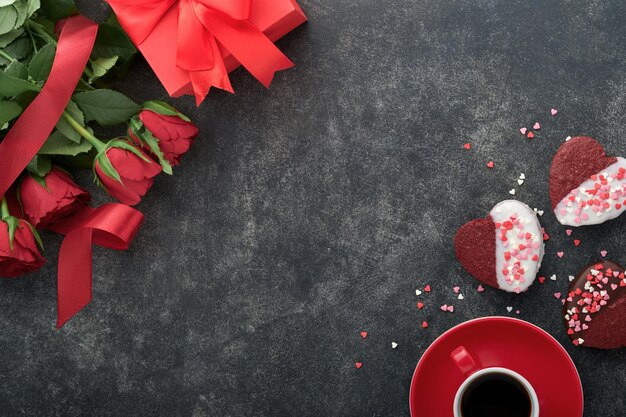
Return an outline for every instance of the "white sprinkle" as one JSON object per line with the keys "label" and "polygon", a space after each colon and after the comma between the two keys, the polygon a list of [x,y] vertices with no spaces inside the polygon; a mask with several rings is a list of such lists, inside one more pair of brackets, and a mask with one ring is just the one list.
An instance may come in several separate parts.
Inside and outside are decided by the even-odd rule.
{"label": "white sprinkle", "polygon": [[567,136],[565,140],[566,142],[570,140],[571,140],[571,136]]}
{"label": "white sprinkle", "polygon": [[422,293],[423,292],[418,289],[416,289],[415,292],[416,295],[418,296],[422,294]]}
{"label": "white sprinkle", "polygon": [[510,190],[509,193],[509,194],[514,195],[516,194],[516,190],[514,188]]}
{"label": "white sprinkle", "polygon": [[521,173],[519,177],[519,179],[523,179],[522,180],[526,179],[526,177],[524,173]]}
{"label": "white sprinkle", "polygon": [[517,181],[518,185],[522,185],[524,182],[524,180],[522,179],[518,179]]}
{"label": "white sprinkle", "polygon": [[459,293],[458,298],[460,300],[464,299],[464,297],[461,293],[460,295]]}
{"label": "white sprinkle", "polygon": [[506,308],[508,312],[511,312],[513,309],[513,307],[509,306],[506,307]]}
{"label": "white sprinkle", "polygon": [[572,275],[569,275],[568,280],[569,278],[569,282],[571,282],[576,278]]}
{"label": "white sprinkle", "polygon": [[556,274],[554,274],[550,276],[550,280],[555,281],[557,280],[557,278]]}
{"label": "white sprinkle", "polygon": [[578,338],[578,340],[579,344],[583,344],[584,343],[584,339],[580,338]]}
{"label": "white sprinkle", "polygon": [[398,345],[396,342],[392,342],[391,345],[392,349],[396,349]]}

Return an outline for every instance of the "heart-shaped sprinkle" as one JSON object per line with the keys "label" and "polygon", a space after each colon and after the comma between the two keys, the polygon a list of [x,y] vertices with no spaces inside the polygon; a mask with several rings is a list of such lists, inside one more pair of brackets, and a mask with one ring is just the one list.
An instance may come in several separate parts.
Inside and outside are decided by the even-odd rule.
{"label": "heart-shaped sprinkle", "polygon": [[545,277],[543,276],[539,276],[538,279],[539,283],[542,284],[545,282]]}
{"label": "heart-shaped sprinkle", "polygon": [[463,300],[464,298],[463,294],[459,294],[457,298],[460,300]]}
{"label": "heart-shaped sprinkle", "polygon": [[426,328],[428,327],[428,323],[427,321],[423,321],[421,326],[422,328]]}
{"label": "heart-shaped sprinkle", "polygon": [[508,312],[511,312],[513,309],[513,307],[509,306],[506,307],[506,308]]}
{"label": "heart-shaped sprinkle", "polygon": [[484,288],[482,285],[478,285],[477,290],[479,292],[484,292],[485,289]]}
{"label": "heart-shaped sprinkle", "polygon": [[524,180],[522,179],[518,179],[517,181],[518,185],[522,185],[524,182]]}
{"label": "heart-shaped sprinkle", "polygon": [[519,129],[520,133],[523,135],[525,135],[527,132],[527,128],[525,127],[523,127]]}
{"label": "heart-shaped sprinkle", "polygon": [[611,284],[611,286],[612,290],[616,290],[618,287],[618,285],[616,284]]}
{"label": "heart-shaped sprinkle", "polygon": [[364,339],[368,337],[368,332],[364,331],[363,331],[361,332],[360,333],[361,337]]}
{"label": "heart-shaped sprinkle", "polygon": [[541,129],[541,126],[539,122],[535,122],[533,126],[533,129],[536,130],[537,130]]}
{"label": "heart-shaped sprinkle", "polygon": [[448,307],[448,306],[449,305],[445,304],[440,307],[440,308],[442,311],[446,311]]}
{"label": "heart-shaped sprinkle", "polygon": [[516,194],[516,192],[515,188],[514,188],[510,190],[509,193],[509,194],[514,195]]}
{"label": "heart-shaped sprinkle", "polygon": [[576,239],[574,241],[574,245],[577,246],[579,246],[581,242],[580,240]]}
{"label": "heart-shaped sprinkle", "polygon": [[364,365],[360,362],[356,362],[355,365],[356,368],[359,369]]}
{"label": "heart-shaped sprinkle", "polygon": [[550,276],[550,280],[555,281],[557,280],[557,278],[556,274],[554,274]]}
{"label": "heart-shaped sprinkle", "polygon": [[460,287],[457,286],[453,287],[454,294],[455,293],[459,293],[460,289]]}
{"label": "heart-shaped sprinkle", "polygon": [[417,307],[418,309],[422,309],[424,306],[425,305],[421,302],[417,302]]}
{"label": "heart-shaped sprinkle", "polygon": [[430,285],[426,285],[424,288],[425,293],[426,292],[430,292],[431,290],[431,289]]}
{"label": "heart-shaped sprinkle", "polygon": [[565,231],[567,235],[567,236],[571,236],[572,232],[572,229],[566,229],[566,231]]}
{"label": "heart-shaped sprinkle", "polygon": [[454,306],[451,305],[447,307],[447,311],[450,312],[454,312]]}
{"label": "heart-shaped sprinkle", "polygon": [[558,110],[554,108],[553,107],[550,111],[550,113],[553,117],[554,116],[558,113]]}
{"label": "heart-shaped sprinkle", "polygon": [[416,289],[415,292],[417,296],[421,295],[422,293],[422,291],[418,289]]}
{"label": "heart-shaped sprinkle", "polygon": [[535,136],[533,132],[531,131],[529,131],[526,136],[527,136],[528,139],[533,139]]}
{"label": "heart-shaped sprinkle", "polygon": [[563,258],[564,254],[564,252],[560,251],[558,253],[557,251],[557,255],[559,258]]}
{"label": "heart-shaped sprinkle", "polygon": [[608,253],[606,250],[601,250],[600,253],[602,257],[606,257]]}
{"label": "heart-shaped sprinkle", "polygon": [[470,143],[466,143],[462,146],[467,150],[470,150],[471,149],[471,145]]}
{"label": "heart-shaped sprinkle", "polygon": [[575,276],[571,275],[569,275],[568,278],[569,282],[572,282],[575,278]]}
{"label": "heart-shaped sprinkle", "polygon": [[489,161],[486,165],[488,168],[493,169],[495,164],[494,163],[493,161]]}
{"label": "heart-shaped sprinkle", "polygon": [[527,178],[526,177],[524,173],[520,173],[519,177],[518,178],[523,180]]}
{"label": "heart-shaped sprinkle", "polygon": [[391,345],[392,349],[396,349],[398,345],[396,342],[392,342]]}
{"label": "heart-shaped sprinkle", "polygon": [[583,323],[581,327],[583,331],[584,330],[586,330],[590,327],[588,325]]}
{"label": "heart-shaped sprinkle", "polygon": [[561,294],[560,292],[556,292],[555,294],[554,292],[554,297],[558,299],[560,299],[561,295]]}

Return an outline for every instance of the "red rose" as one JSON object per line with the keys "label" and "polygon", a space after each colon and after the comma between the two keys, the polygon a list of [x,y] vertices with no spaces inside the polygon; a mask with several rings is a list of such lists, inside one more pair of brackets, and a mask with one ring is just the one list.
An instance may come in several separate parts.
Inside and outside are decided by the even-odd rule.
{"label": "red rose", "polygon": [[8,218],[0,221],[0,276],[5,277],[15,277],[25,273],[34,271],[40,268],[45,262],[38,249],[34,233],[35,233],[29,224],[24,220],[11,217],[14,221],[15,231],[14,237],[12,243],[10,239]]}
{"label": "red rose", "polygon": [[89,192],[79,187],[68,174],[57,168],[53,168],[44,178],[45,185],[39,182],[32,176],[28,174],[24,176],[20,184],[19,191],[23,210],[27,220],[36,227],[40,226],[45,227],[65,217],[78,207],[86,203],[90,200],[90,196]]}
{"label": "red rose", "polygon": [[155,176],[161,172],[161,166],[147,157],[142,151],[125,141],[118,141],[119,145],[113,145],[95,159],[95,171],[100,181],[109,194],[123,203],[129,205],[134,205],[139,203],[141,199],[152,185]]}
{"label": "red rose", "polygon": [[[158,141],[158,146],[164,157],[172,166],[179,165],[180,157],[188,151],[199,130],[192,122],[185,120],[178,116],[163,115],[152,111],[144,109],[139,113],[139,118],[145,127]],[[130,133],[137,144],[141,143],[134,131]]]}

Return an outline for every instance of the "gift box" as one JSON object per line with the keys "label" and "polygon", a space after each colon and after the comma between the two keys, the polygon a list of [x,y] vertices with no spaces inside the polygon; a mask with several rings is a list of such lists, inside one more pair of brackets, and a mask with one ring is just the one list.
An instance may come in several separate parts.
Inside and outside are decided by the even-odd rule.
{"label": "gift box", "polygon": [[[190,72],[180,68],[177,64],[177,33],[179,22],[179,9],[175,2],[163,15],[147,38],[140,42],[133,39],[169,94],[174,97],[186,94],[194,94]],[[295,0],[251,0],[248,20],[273,42],[308,20]],[[229,51],[218,41],[218,46],[223,58],[225,68],[229,72],[237,68],[240,64],[230,51]],[[120,18],[120,22],[125,26],[122,13],[128,13],[123,7],[110,0],[109,2]],[[196,52],[201,55],[203,52],[200,47]],[[130,28],[125,28],[133,38]]]}

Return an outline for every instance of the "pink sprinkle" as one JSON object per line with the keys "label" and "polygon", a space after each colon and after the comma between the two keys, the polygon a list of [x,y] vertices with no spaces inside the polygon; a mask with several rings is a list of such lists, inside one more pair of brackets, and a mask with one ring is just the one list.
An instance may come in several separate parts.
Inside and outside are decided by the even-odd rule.
{"label": "pink sprinkle", "polygon": [[494,163],[493,161],[489,161],[486,165],[488,168],[493,169],[494,167]]}
{"label": "pink sprinkle", "polygon": [[470,143],[466,143],[463,145],[466,150],[470,150],[471,149],[471,145]]}
{"label": "pink sprinkle", "polygon": [[480,284],[477,288],[478,293],[479,292],[483,292],[484,291],[484,287],[481,285]]}
{"label": "pink sprinkle", "polygon": [[615,291],[618,287],[619,286],[615,284],[611,284],[611,286],[612,290],[613,290]]}
{"label": "pink sprinkle", "polygon": [[533,124],[533,129],[536,130],[542,129],[541,128],[541,126],[539,122],[535,122],[534,126]]}
{"label": "pink sprinkle", "polygon": [[423,321],[421,326],[422,328],[426,328],[428,327],[428,323],[427,321]]}
{"label": "pink sprinkle", "polygon": [[454,294],[455,293],[459,293],[460,289],[460,287],[456,286],[457,287],[453,287]]}
{"label": "pink sprinkle", "polygon": [[554,297],[558,299],[560,299],[561,295],[561,294],[560,292],[556,292],[555,294],[554,292]]}
{"label": "pink sprinkle", "polygon": [[567,235],[567,236],[571,236],[572,232],[572,229],[566,229],[566,231],[565,231]]}
{"label": "pink sprinkle", "polygon": [[515,312],[518,316],[520,314],[520,310],[516,310]]}
{"label": "pink sprinkle", "polygon": [[561,258],[564,256],[564,252],[560,251],[558,253],[557,251],[557,255],[560,259]]}
{"label": "pink sprinkle", "polygon": [[454,312],[454,308],[451,304],[449,307],[448,305],[447,311],[450,312]]}
{"label": "pink sprinkle", "polygon": [[550,112],[552,116],[555,116],[558,112],[558,110],[554,108],[552,108]]}
{"label": "pink sprinkle", "polygon": [[430,285],[426,285],[424,288],[425,293],[426,292],[430,292],[431,290],[431,289]]}
{"label": "pink sprinkle", "polygon": [[602,250],[600,253],[602,257],[606,257],[608,252],[606,250]]}
{"label": "pink sprinkle", "polygon": [[445,304],[440,307],[440,308],[442,311],[446,311],[448,307],[448,306],[449,305]]}
{"label": "pink sprinkle", "polygon": [[355,365],[356,368],[359,369],[364,365],[360,362],[356,362]]}
{"label": "pink sprinkle", "polygon": [[519,129],[520,133],[523,135],[525,135],[527,132],[527,128],[525,127],[523,127]]}
{"label": "pink sprinkle", "polygon": [[360,334],[363,339],[367,338],[368,334],[369,333],[365,331],[361,331],[363,332],[360,332]]}

